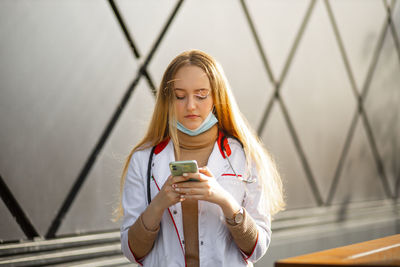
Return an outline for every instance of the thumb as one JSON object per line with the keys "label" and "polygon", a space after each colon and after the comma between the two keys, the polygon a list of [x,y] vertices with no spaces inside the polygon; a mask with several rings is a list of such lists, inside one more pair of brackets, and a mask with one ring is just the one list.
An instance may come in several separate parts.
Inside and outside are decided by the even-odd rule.
{"label": "thumb", "polygon": [[210,170],[205,166],[206,167],[203,167],[199,168],[199,172],[207,176],[211,177],[213,176]]}

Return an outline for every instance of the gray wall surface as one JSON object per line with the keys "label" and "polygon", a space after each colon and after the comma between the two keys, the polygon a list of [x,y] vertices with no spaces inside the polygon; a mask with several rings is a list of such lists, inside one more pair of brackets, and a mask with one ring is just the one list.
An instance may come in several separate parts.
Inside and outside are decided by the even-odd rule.
{"label": "gray wall surface", "polygon": [[[400,5],[397,1],[387,2],[379,0],[275,1],[188,0],[181,5],[146,69],[157,86],[168,63],[180,52],[193,48],[204,50],[214,56],[223,66],[241,110],[260,135],[277,162],[284,181],[289,210],[324,205],[397,198],[400,187]],[[126,91],[137,76],[137,71],[151,50],[176,5],[176,1],[115,0],[140,56],[133,54],[109,2],[101,1],[2,0],[0,6],[0,175],[40,235],[45,235],[71,188],[110,121]],[[120,175],[125,157],[145,132],[154,104],[151,88],[145,78],[141,77],[119,118],[107,139],[57,232],[58,236],[118,229],[119,224],[111,222],[111,214],[118,200]],[[7,241],[27,238],[4,204],[0,201],[0,240]],[[392,17],[391,24],[387,24],[389,13]],[[391,4],[391,9],[385,9],[385,4]],[[278,88],[279,99],[274,93]]]}

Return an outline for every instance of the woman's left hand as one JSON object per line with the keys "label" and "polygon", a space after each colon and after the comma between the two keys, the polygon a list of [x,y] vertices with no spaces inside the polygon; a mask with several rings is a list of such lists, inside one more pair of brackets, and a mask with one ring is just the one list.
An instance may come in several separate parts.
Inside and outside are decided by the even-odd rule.
{"label": "woman's left hand", "polygon": [[192,178],[200,181],[190,181],[178,183],[172,185],[177,193],[184,195],[185,199],[202,200],[214,203],[218,205],[222,208],[224,213],[227,217],[231,214],[233,214],[236,210],[240,209],[240,206],[229,192],[228,192],[220,185],[212,174],[207,167],[202,167],[204,168],[199,168],[199,173],[188,173],[183,176],[188,179]]}

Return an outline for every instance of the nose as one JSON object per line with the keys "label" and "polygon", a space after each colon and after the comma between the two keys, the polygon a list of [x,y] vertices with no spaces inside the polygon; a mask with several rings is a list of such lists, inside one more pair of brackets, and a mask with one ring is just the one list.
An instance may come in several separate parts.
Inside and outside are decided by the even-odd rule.
{"label": "nose", "polygon": [[194,110],[196,106],[195,100],[193,95],[189,96],[188,95],[187,108],[189,110]]}

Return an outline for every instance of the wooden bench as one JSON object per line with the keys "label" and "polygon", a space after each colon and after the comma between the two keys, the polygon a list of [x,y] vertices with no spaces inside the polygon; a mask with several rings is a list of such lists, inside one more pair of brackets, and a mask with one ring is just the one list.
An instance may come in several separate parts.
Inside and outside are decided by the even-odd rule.
{"label": "wooden bench", "polygon": [[275,267],[304,267],[315,266],[313,267],[322,266],[326,267],[341,266],[339,267],[348,266],[400,266],[400,234],[396,235],[386,237],[369,241],[336,248],[318,252],[280,260],[275,263]]}

